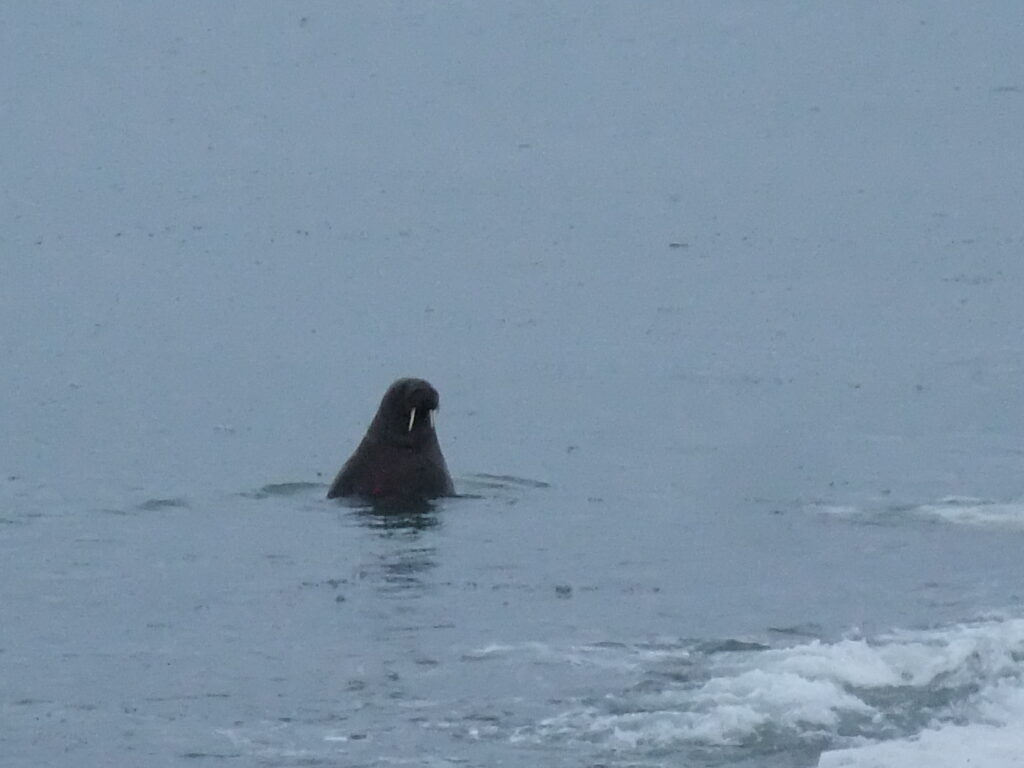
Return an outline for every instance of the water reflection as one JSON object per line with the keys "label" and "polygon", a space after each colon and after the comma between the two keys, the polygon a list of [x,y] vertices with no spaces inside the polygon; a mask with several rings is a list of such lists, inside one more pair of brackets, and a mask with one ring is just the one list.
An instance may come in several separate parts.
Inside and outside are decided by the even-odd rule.
{"label": "water reflection", "polygon": [[403,547],[369,555],[362,565],[360,572],[361,577],[371,579],[381,592],[394,594],[399,593],[422,592],[428,584],[424,579],[427,573],[437,566],[437,550],[433,547]]}
{"label": "water reflection", "polygon": [[423,531],[437,527],[440,522],[432,502],[422,499],[386,499],[378,500],[353,508],[355,516],[363,526],[380,532],[395,531]]}
{"label": "water reflection", "polygon": [[437,549],[431,542],[431,532],[441,526],[435,503],[421,499],[368,500],[343,502],[352,511],[347,517],[374,535],[364,542],[362,561],[359,567],[359,578],[369,581],[381,593],[396,596],[422,592],[427,586],[426,575],[437,566]]}

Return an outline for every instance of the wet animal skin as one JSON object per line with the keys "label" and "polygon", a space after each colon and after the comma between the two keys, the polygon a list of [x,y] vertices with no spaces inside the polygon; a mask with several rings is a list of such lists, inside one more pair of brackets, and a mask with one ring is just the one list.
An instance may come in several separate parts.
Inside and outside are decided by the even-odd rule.
{"label": "wet animal skin", "polygon": [[356,496],[371,498],[417,498],[426,499],[454,495],[454,487],[438,442],[434,426],[434,416],[439,406],[439,396],[435,388],[424,379],[402,378],[394,382],[385,393],[376,414],[358,447],[338,472],[327,494],[328,498]]}

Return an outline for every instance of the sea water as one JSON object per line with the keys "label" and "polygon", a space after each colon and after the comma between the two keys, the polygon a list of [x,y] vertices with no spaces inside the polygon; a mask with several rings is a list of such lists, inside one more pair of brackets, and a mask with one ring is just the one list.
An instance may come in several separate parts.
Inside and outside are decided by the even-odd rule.
{"label": "sea water", "polygon": [[266,765],[906,765],[1019,764],[1024,728],[1024,620],[1020,619],[1019,503],[1012,523],[936,521],[933,510],[862,510],[857,514],[797,506],[729,511],[649,508],[613,500],[575,502],[558,489],[463,478],[479,497],[448,500],[404,516],[325,501],[323,485],[296,483],[223,496],[144,499],[115,506],[76,504],[9,480],[4,533],[4,755],[8,765],[98,763],[165,765],[211,764],[230,759]]}

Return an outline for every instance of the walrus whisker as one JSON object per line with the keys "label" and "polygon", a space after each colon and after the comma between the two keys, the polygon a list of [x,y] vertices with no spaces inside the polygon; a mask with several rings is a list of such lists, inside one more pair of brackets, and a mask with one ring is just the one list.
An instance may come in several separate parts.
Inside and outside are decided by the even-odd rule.
{"label": "walrus whisker", "polygon": [[411,409],[407,431],[411,432],[413,428],[416,415],[416,409],[415,407]]}

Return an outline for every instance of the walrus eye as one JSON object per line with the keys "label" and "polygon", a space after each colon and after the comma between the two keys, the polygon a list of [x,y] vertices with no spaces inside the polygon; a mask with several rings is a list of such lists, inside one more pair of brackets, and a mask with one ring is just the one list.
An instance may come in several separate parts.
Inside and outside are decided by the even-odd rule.
{"label": "walrus eye", "polygon": [[416,415],[416,409],[415,407],[411,409],[407,431],[411,432],[412,428],[413,428]]}

